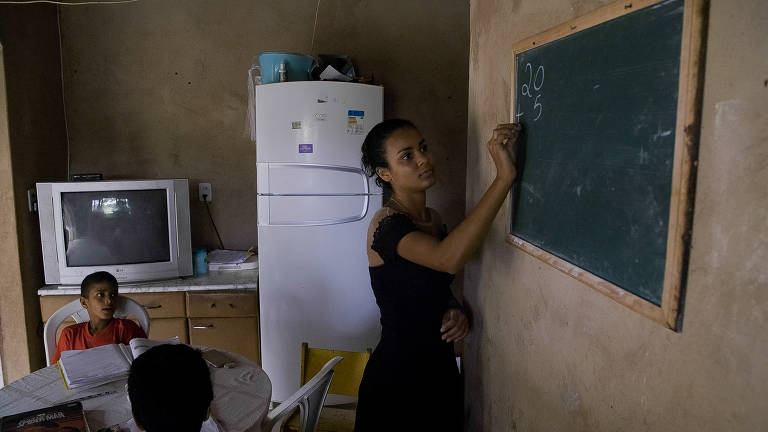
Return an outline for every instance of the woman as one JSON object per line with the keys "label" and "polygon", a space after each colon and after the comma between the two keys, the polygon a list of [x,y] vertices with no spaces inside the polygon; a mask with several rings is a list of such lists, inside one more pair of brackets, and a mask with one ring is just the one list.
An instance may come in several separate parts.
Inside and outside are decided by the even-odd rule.
{"label": "woman", "polygon": [[452,342],[463,339],[469,331],[469,322],[448,288],[454,277],[481,243],[515,179],[516,171],[512,147],[520,131],[519,125],[498,125],[487,145],[496,167],[496,177],[476,207],[450,234],[446,233],[439,214],[426,206],[426,192],[435,182],[434,161],[418,129],[409,121],[395,119],[379,123],[368,134],[362,146],[362,163],[369,176],[376,175],[377,184],[391,190],[391,199],[375,214],[369,227],[367,245],[371,283],[381,314],[382,336],[368,363],[360,386],[355,427],[357,432],[404,430],[462,430],[463,414],[462,385],[455,359]]}

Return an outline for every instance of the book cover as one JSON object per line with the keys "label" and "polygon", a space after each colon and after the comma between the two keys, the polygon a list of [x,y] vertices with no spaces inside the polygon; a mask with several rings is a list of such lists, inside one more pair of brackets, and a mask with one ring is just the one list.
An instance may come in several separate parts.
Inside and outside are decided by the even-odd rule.
{"label": "book cover", "polygon": [[0,432],[41,432],[54,431],[77,432],[89,432],[81,402],[71,402],[63,404],[4,417],[0,421]]}

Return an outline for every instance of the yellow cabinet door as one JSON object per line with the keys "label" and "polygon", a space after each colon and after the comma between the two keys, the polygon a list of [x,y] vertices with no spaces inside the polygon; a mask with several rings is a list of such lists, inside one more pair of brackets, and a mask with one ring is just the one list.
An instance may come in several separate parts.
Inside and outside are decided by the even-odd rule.
{"label": "yellow cabinet door", "polygon": [[238,318],[189,318],[189,326],[190,344],[222,349],[240,354],[260,365],[260,359],[258,317],[240,317]]}
{"label": "yellow cabinet door", "polygon": [[178,336],[181,342],[186,344],[189,343],[187,324],[187,320],[184,318],[158,318],[150,320],[150,333],[149,338],[154,339],[166,339]]}

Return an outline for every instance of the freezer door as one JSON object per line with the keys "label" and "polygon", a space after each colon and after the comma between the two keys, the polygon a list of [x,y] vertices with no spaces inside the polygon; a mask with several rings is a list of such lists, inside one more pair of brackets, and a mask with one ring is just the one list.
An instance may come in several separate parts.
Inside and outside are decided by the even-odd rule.
{"label": "freezer door", "polygon": [[310,163],[350,166],[360,166],[360,146],[365,136],[372,127],[382,120],[383,87],[352,83],[311,81],[299,82],[279,83],[257,86],[255,90],[256,110],[256,138],[257,162],[287,162]]}
{"label": "freezer door", "polygon": [[275,164],[257,163],[258,221],[259,226],[273,225],[278,226],[310,226],[339,224],[361,220],[368,214],[371,200],[380,200],[380,190],[360,169],[340,166],[313,164]]}
{"label": "freezer door", "polygon": [[279,163],[257,163],[257,191],[258,195],[281,196],[306,195],[360,195],[372,193],[379,194],[380,190],[369,182],[369,180],[362,170],[355,167],[315,164]]}
{"label": "freezer door", "polygon": [[351,196],[258,196],[258,226],[314,226],[340,224],[362,220],[368,214],[371,196],[367,195],[355,195]]}

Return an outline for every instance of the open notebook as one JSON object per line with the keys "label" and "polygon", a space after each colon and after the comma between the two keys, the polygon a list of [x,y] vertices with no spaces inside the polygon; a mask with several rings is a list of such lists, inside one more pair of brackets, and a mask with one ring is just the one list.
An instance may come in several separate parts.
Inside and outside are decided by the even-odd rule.
{"label": "open notebook", "polygon": [[70,389],[92,387],[127,377],[133,359],[154,346],[164,344],[180,344],[178,336],[170,339],[160,340],[154,340],[143,338],[133,338],[128,345],[122,344],[115,344],[105,345],[84,350],[63,351],[58,363],[65,385]]}

